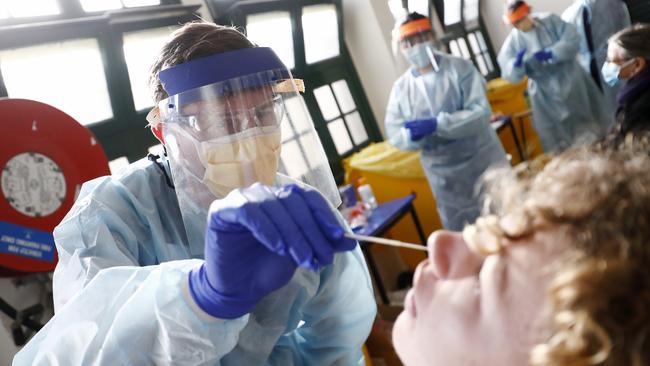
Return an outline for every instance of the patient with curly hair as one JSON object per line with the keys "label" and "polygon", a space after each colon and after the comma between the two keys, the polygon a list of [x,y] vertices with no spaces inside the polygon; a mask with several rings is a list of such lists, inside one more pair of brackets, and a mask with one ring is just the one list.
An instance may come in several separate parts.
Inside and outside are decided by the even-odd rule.
{"label": "patient with curly hair", "polygon": [[393,330],[393,340],[397,353],[406,365],[650,365],[650,161],[648,145],[632,143],[617,149],[606,150],[596,145],[567,151],[554,157],[535,161],[514,171],[494,173],[487,178],[486,214],[461,233],[438,231],[431,235],[428,242],[429,257],[417,267],[412,289],[407,296],[404,310],[397,320]]}

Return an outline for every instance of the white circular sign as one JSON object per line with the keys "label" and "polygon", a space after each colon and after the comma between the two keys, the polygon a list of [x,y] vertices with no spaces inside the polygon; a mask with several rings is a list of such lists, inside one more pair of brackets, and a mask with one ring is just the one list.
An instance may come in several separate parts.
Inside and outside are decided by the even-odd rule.
{"label": "white circular sign", "polygon": [[64,202],[66,194],[66,185],[65,178],[59,166],[51,159],[43,154],[31,152],[24,152],[11,158],[3,169],[0,183],[3,195],[12,207],[21,213],[31,217],[42,217],[54,213]]}

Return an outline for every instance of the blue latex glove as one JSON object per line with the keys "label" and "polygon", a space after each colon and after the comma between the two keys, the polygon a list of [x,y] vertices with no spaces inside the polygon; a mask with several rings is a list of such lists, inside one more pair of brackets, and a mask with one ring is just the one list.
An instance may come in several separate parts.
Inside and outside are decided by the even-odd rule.
{"label": "blue latex glove", "polygon": [[553,56],[553,55],[552,51],[548,50],[541,50],[533,54],[536,60],[543,62],[552,60]]}
{"label": "blue latex glove", "polygon": [[410,137],[412,141],[417,141],[435,132],[437,128],[437,118],[431,118],[427,119],[423,119],[408,121],[403,126],[408,129],[410,133]]}
{"label": "blue latex glove", "polygon": [[213,316],[224,319],[233,319],[250,312],[263,297],[289,282],[298,266],[316,270],[333,262],[334,253],[354,249],[357,242],[344,236],[344,230],[322,195],[315,191],[292,185],[277,189],[259,184],[255,184],[249,188],[234,190],[223,199],[214,201],[210,208],[205,241],[205,262],[198,268],[191,271],[189,278],[190,293],[199,307]]}
{"label": "blue latex glove", "polygon": [[523,66],[523,63],[524,57],[527,51],[526,49],[521,49],[516,55],[514,66],[519,68]]}

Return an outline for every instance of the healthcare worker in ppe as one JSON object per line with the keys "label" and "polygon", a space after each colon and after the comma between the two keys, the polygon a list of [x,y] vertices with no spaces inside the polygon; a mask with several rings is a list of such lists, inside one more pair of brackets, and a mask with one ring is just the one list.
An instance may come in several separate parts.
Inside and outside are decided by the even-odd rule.
{"label": "healthcare worker in ppe", "polygon": [[475,189],[482,174],[491,166],[508,164],[504,150],[495,132],[489,123],[491,112],[485,93],[485,81],[471,62],[438,52],[435,48],[435,39],[429,19],[417,13],[411,13],[399,27],[398,36],[399,49],[412,65],[395,83],[391,92],[387,110],[385,123],[387,135],[391,144],[403,150],[421,150],[421,161],[436,200],[439,215],[446,229],[461,230],[465,224],[473,222],[480,213],[479,197]]}
{"label": "healthcare worker in ppe", "polygon": [[562,150],[574,144],[591,142],[603,136],[611,122],[603,107],[603,97],[595,83],[576,61],[580,43],[580,38],[574,26],[563,21],[555,14],[539,14],[531,15],[531,9],[525,1],[518,0],[507,3],[504,20],[515,27],[505,41],[498,55],[498,61],[502,71],[502,77],[514,84],[528,75],[528,92],[532,103],[534,126],[540,138],[543,149],[547,152]]}
{"label": "healthcare worker in ppe", "polygon": [[[365,263],[356,242],[343,237],[344,228],[332,209],[337,192],[325,155],[298,91],[300,86],[270,48],[255,47],[237,30],[208,23],[189,23],[172,34],[153,68],[152,78],[158,107],[148,116],[154,132],[165,144],[167,155],[135,162],[120,176],[98,178],[84,185],[76,204],[54,233],[60,260],[54,275],[55,316],[15,357],[14,364],[102,365],[356,365],[363,362],[361,347],[369,333],[376,311],[372,289]],[[284,149],[287,141],[301,141],[294,150]]]}
{"label": "healthcare worker in ppe", "polygon": [[613,120],[616,112],[616,97],[619,87],[610,85],[603,80],[600,72],[606,60],[608,40],[612,35],[631,25],[630,16],[625,2],[621,0],[577,0],[562,13],[562,20],[575,25],[580,36],[580,44],[578,59],[584,70],[589,73],[603,94],[607,116]]}

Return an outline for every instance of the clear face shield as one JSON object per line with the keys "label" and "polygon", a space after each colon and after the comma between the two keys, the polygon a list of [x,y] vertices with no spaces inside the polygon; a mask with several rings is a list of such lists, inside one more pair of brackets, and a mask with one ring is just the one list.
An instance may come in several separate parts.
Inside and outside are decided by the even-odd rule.
{"label": "clear face shield", "polygon": [[292,183],[307,185],[319,190],[336,208],[340,203],[340,197],[323,148],[299,91],[304,89],[300,80],[295,80],[271,49],[262,47],[239,50],[205,57],[161,71],[160,77],[171,96],[160,102],[158,107],[173,180],[193,256],[201,256],[208,208],[212,201],[225,196],[234,189],[247,187],[257,182],[271,186],[280,186]]}
{"label": "clear face shield", "polygon": [[418,68],[424,68],[431,66],[435,72],[439,71],[439,66],[436,57],[439,47],[438,41],[434,35],[431,24],[427,18],[412,21],[402,25],[393,32],[394,41],[396,47],[409,62],[412,65]]}

